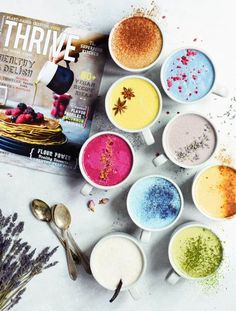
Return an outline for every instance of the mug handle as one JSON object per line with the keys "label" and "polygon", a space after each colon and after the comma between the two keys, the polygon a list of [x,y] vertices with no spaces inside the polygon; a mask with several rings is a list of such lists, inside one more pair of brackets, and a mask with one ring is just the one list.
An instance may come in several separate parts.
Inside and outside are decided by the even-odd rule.
{"label": "mug handle", "polygon": [[66,68],[70,69],[70,64],[69,66],[70,62],[71,61],[65,60],[64,60],[66,64]]}
{"label": "mug handle", "polygon": [[137,290],[139,289],[135,286],[134,286],[128,290],[129,292],[129,293],[134,300],[139,300],[141,297],[142,296],[140,290]]}
{"label": "mug handle", "polygon": [[90,194],[93,188],[93,186],[89,185],[91,184],[85,183],[81,189],[80,192],[82,195],[87,196]]}
{"label": "mug handle", "polygon": [[213,94],[223,97],[227,97],[229,92],[228,91],[227,87],[226,87],[223,85],[216,83],[212,91]]}
{"label": "mug handle", "polygon": [[181,277],[173,270],[175,269],[171,269],[167,275],[166,278],[166,280],[169,284],[174,285],[179,281]]}
{"label": "mug handle", "polygon": [[151,233],[150,231],[142,230],[140,237],[141,242],[146,243],[148,243],[149,242],[151,237]]}
{"label": "mug handle", "polygon": [[157,167],[162,165],[168,161],[168,159],[164,154],[160,154],[160,155],[156,157],[152,160],[153,164]]}
{"label": "mug handle", "polygon": [[145,128],[147,129],[143,129],[142,132],[144,139],[147,145],[151,145],[155,143],[155,141],[151,131],[150,128]]}

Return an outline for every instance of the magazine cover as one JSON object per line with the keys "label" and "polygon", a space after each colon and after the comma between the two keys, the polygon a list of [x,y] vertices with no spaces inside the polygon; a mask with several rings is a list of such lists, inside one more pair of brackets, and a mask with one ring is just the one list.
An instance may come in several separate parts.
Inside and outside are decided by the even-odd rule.
{"label": "magazine cover", "polygon": [[80,148],[89,135],[94,108],[98,94],[106,56],[107,36],[105,35],[84,30],[33,19],[26,17],[5,13],[0,13],[0,161],[61,174],[65,174],[79,171],[77,160]]}

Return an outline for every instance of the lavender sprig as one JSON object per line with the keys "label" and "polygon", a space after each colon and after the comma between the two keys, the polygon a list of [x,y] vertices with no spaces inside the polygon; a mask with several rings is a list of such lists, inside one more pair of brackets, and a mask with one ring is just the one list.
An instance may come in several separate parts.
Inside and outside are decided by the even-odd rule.
{"label": "lavender sprig", "polygon": [[32,250],[30,245],[19,237],[25,227],[23,222],[17,222],[18,217],[17,213],[7,217],[4,217],[0,208],[0,311],[10,310],[12,308],[20,301],[28,283],[34,276],[40,273],[44,270],[56,265],[57,261],[49,263],[51,258],[57,249],[57,247],[51,250],[49,247],[44,248],[36,257],[35,255],[36,249]]}

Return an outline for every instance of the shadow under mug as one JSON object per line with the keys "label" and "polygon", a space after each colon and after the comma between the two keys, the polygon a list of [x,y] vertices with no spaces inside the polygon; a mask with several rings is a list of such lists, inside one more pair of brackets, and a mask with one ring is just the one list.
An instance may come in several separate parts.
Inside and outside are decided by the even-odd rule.
{"label": "shadow under mug", "polygon": [[[218,146],[218,135],[216,129],[214,125],[208,118],[201,114],[194,112],[188,112],[177,115],[170,120],[165,127],[162,136],[162,145],[164,150],[164,154],[161,154],[157,156],[152,160],[153,164],[157,167],[161,166],[169,161],[173,162],[176,165],[183,168],[189,169],[196,168],[201,166],[210,160],[214,156]],[[166,141],[167,140],[166,136],[169,128],[174,121],[184,115],[188,115],[189,114],[194,114],[199,116],[205,119],[211,126],[214,131],[215,137],[216,139],[215,146],[214,150],[208,159],[207,159],[201,163],[194,165],[186,165],[174,159],[170,152],[169,152]]]}
{"label": "shadow under mug", "polygon": [[[104,240],[114,237],[119,237],[127,239],[131,241],[136,245],[140,252],[142,257],[143,263],[142,271],[141,272],[138,278],[135,282],[130,285],[126,287],[122,287],[120,291],[128,291],[131,296],[134,300],[136,300],[140,299],[142,295],[140,290],[138,288],[137,284],[143,276],[145,274],[147,262],[145,253],[142,247],[139,243],[137,239],[130,235],[122,232],[117,232],[113,233],[110,233],[106,235],[97,242],[92,251],[90,258],[90,265],[92,273],[95,279],[100,285],[104,287],[95,276],[94,273],[94,260],[95,262],[94,255],[95,251]],[[111,289],[106,288],[109,290]]]}
{"label": "shadow under mug", "polygon": [[[80,151],[79,156],[79,165],[81,173],[86,182],[80,191],[82,195],[86,196],[90,194],[93,188],[95,188],[103,190],[109,190],[120,186],[124,183],[125,183],[132,173],[133,171],[135,160],[135,153],[133,148],[130,142],[122,135],[115,132],[109,131],[104,131],[93,135],[89,138],[86,141],[83,145]],[[114,135],[119,137],[126,142],[129,147],[132,154],[132,161],[133,159],[132,167],[129,173],[124,180],[117,184],[109,186],[106,186],[97,184],[89,178],[89,177],[86,173],[83,167],[83,159],[84,151],[88,144],[95,138],[102,135],[106,135],[107,134]]]}
{"label": "shadow under mug", "polygon": [[[106,95],[105,100],[105,108],[107,116],[112,124],[117,128],[123,131],[131,133],[142,133],[145,141],[147,145],[151,145],[156,142],[151,131],[151,126],[155,124],[161,113],[162,109],[162,96],[157,86],[149,79],[145,77],[138,75],[129,75],[124,77],[123,77],[114,82],[110,87]],[[115,86],[123,81],[124,80],[129,79],[131,78],[135,78],[143,80],[147,82],[152,85],[156,92],[158,96],[159,100],[159,110],[154,120],[149,124],[145,127],[137,130],[133,130],[121,127],[114,121],[109,112],[109,98],[111,94],[111,93]]]}
{"label": "shadow under mug", "polygon": [[[189,104],[199,102],[211,93],[223,97],[227,97],[228,95],[228,89],[224,86],[216,82],[216,69],[211,57],[204,51],[200,48],[188,46],[187,47],[183,47],[175,50],[166,58],[161,67],[160,77],[162,86],[165,92],[169,98],[176,102],[189,105]],[[170,59],[178,52],[182,50],[187,50],[187,49],[191,50],[195,50],[198,51],[207,57],[211,63],[212,66],[214,70],[214,80],[212,85],[208,92],[200,98],[196,100],[192,101],[185,101],[178,99],[173,95],[171,93],[167,88],[165,81],[166,78],[164,74],[165,68],[165,67]]]}
{"label": "shadow under mug", "polygon": [[[189,280],[201,280],[206,279],[211,276],[209,275],[205,277],[192,277],[180,271],[176,266],[172,258],[173,257],[171,253],[171,247],[175,237],[179,232],[186,228],[191,227],[199,227],[207,229],[211,231],[218,237],[213,230],[206,225],[193,221],[189,221],[177,227],[172,234],[169,244],[168,249],[168,255],[170,263],[172,267],[172,268],[168,273],[166,277],[166,280],[169,284],[174,285],[182,278]],[[217,270],[219,270],[221,266],[224,259],[223,258]]]}
{"label": "shadow under mug", "polygon": [[[158,232],[163,231],[170,228],[178,221],[182,214],[184,205],[184,201],[182,193],[179,187],[175,182],[168,178],[164,176],[160,175],[150,175],[139,179],[133,184],[129,191],[126,202],[127,206],[127,210],[129,215],[131,219],[138,227],[142,229],[140,236],[140,238],[141,242],[146,243],[150,241],[152,233],[154,232]],[[135,220],[132,214],[131,207],[130,209],[129,197],[132,189],[139,181],[147,179],[153,177],[162,178],[170,182],[176,189],[177,190],[180,197],[181,203],[180,209],[178,214],[176,218],[168,225],[164,227],[160,228],[151,229],[143,226]]]}
{"label": "shadow under mug", "polygon": [[57,94],[61,95],[68,92],[73,83],[74,79],[74,74],[72,70],[70,68],[61,66],[50,61],[47,61],[42,68],[38,75],[37,80],[38,82],[42,82],[44,84],[50,89]]}

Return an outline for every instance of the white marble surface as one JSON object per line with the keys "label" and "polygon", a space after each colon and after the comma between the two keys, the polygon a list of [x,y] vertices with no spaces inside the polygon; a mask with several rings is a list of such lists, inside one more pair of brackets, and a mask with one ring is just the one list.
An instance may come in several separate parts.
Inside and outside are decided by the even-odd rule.
{"label": "white marble surface", "polygon": [[[137,178],[156,172],[174,178],[183,191],[185,199],[184,213],[178,223],[182,223],[187,220],[198,220],[212,226],[225,241],[225,263],[222,268],[219,286],[208,291],[206,287],[195,282],[181,281],[175,286],[168,285],[164,280],[169,268],[167,248],[171,230],[153,235],[151,243],[144,246],[148,259],[147,273],[140,284],[143,292],[143,298],[135,303],[127,293],[122,293],[111,306],[108,301],[112,293],[105,290],[97,284],[92,277],[86,275],[83,271],[75,283],[70,280],[67,273],[64,250],[60,247],[54,258],[60,262],[57,266],[35,278],[30,284],[20,304],[15,307],[15,311],[76,311],[115,310],[122,311],[142,310],[149,311],[156,310],[165,311],[172,310],[183,311],[191,309],[192,311],[235,310],[236,272],[235,268],[236,258],[236,246],[235,223],[210,222],[197,211],[192,202],[190,192],[194,170],[181,170],[173,165],[167,165],[158,170],[153,167],[151,161],[155,153],[162,150],[160,139],[163,128],[167,121],[179,111],[196,110],[212,117],[218,126],[220,137],[220,147],[225,146],[233,158],[236,154],[236,120],[224,114],[232,104],[236,108],[236,87],[235,70],[236,66],[235,49],[235,0],[204,0],[195,1],[183,0],[160,0],[158,4],[160,8],[160,19],[165,35],[165,44],[164,57],[175,48],[185,45],[199,46],[209,51],[216,62],[218,79],[229,88],[230,94],[228,99],[222,99],[212,95],[202,103],[185,106],[173,102],[164,97],[164,106],[160,121],[153,129],[157,143],[153,146],[140,148],[137,152],[137,163],[134,175],[123,188],[105,193],[95,190],[92,196],[94,200],[106,196],[111,199],[108,205],[98,207],[95,213],[89,212],[86,207],[86,200],[78,193],[82,184],[82,179],[53,175],[0,163],[0,196],[1,208],[5,214],[17,211],[21,219],[25,221],[24,238],[39,249],[47,245],[54,246],[59,243],[44,223],[37,222],[30,213],[29,203],[35,196],[50,203],[63,202],[69,207],[73,217],[72,230],[80,246],[89,254],[96,241],[105,234],[113,230],[127,232],[139,236],[139,230],[130,220],[126,211],[125,200],[129,187]],[[0,0],[1,10],[55,22],[108,32],[116,21],[132,11],[131,4],[150,8],[151,1],[123,0],[116,1],[96,0],[40,0],[36,1],[22,0]],[[110,84],[118,77],[126,73],[120,70],[108,59],[101,90],[101,98],[96,117],[106,121],[108,129],[110,125],[103,115],[103,97]],[[159,64],[146,75],[159,85]],[[141,141],[134,135],[131,139],[137,144]],[[94,131],[99,130],[99,124],[94,124]],[[167,16],[163,20],[161,16]],[[193,42],[194,37],[198,40]]]}

